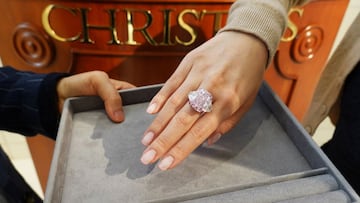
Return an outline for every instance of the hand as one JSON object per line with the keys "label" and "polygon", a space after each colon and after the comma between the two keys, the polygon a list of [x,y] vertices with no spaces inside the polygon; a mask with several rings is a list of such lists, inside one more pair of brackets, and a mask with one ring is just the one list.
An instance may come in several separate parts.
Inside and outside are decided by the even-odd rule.
{"label": "hand", "polygon": [[57,88],[59,103],[59,110],[61,111],[64,103],[67,98],[75,96],[80,96],[99,95],[103,100],[105,104],[105,108],[107,113],[111,120],[115,122],[120,122],[124,120],[124,114],[123,112],[121,98],[117,90],[122,89],[126,89],[136,87],[129,83],[112,79],[110,79],[106,73],[101,71],[92,71],[74,75],[69,77],[65,77],[58,82]]}
{"label": "hand", "polygon": [[[150,164],[160,159],[159,168],[165,170],[175,167],[182,161],[194,150],[208,138],[208,144],[212,144],[235,125],[252,104],[262,82],[268,55],[267,48],[261,40],[251,35],[238,32],[223,32],[187,54],[180,64],[177,69],[150,103],[147,112],[152,114],[159,113],[145,132],[141,143],[147,146],[141,159],[144,164]],[[188,102],[188,93],[200,87],[206,89],[213,95],[212,112],[201,114],[192,109]]]}

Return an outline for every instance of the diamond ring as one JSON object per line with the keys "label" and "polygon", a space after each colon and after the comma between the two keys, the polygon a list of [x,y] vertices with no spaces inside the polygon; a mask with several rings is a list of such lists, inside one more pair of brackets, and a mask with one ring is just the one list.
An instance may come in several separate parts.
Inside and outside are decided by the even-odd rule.
{"label": "diamond ring", "polygon": [[188,98],[190,106],[196,111],[200,113],[209,112],[211,112],[212,108],[212,95],[206,90],[202,88],[199,89],[195,91],[191,91],[188,95]]}

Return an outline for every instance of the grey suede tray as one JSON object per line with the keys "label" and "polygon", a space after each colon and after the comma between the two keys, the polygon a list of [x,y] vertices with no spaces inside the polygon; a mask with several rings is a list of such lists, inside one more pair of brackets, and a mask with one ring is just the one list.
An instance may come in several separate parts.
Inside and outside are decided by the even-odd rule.
{"label": "grey suede tray", "polygon": [[160,171],[156,165],[145,166],[140,163],[140,157],[145,147],[140,143],[143,133],[154,117],[145,112],[148,102],[162,85],[149,86],[121,92],[126,116],[125,122],[118,124],[111,122],[106,115],[101,100],[96,97],[75,98],[67,100],[62,116],[45,196],[45,202],[151,202],[341,202],[354,202],[359,200],[358,196],[297,121],[293,117],[284,105],[273,93],[268,86],[264,83],[252,108],[235,128],[214,145],[209,147],[205,144],[197,149],[177,168],[164,172]]}

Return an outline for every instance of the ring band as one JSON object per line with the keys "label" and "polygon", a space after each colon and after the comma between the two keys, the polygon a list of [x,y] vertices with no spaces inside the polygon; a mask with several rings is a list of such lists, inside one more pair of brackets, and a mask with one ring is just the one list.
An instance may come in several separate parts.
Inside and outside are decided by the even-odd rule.
{"label": "ring band", "polygon": [[192,91],[188,94],[188,98],[190,106],[196,111],[200,113],[209,112],[211,112],[212,108],[212,95],[206,90],[202,88],[199,88],[199,89],[195,91]]}

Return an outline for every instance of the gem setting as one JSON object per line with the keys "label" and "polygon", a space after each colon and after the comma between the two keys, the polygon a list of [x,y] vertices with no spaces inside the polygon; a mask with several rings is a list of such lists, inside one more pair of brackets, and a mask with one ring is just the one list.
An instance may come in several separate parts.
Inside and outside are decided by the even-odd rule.
{"label": "gem setting", "polygon": [[188,95],[188,98],[190,106],[196,111],[200,113],[209,112],[211,112],[212,108],[212,100],[213,98],[211,94],[206,90],[202,88],[199,89],[195,91],[191,91]]}

